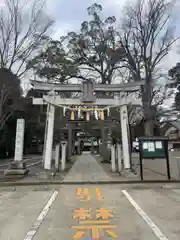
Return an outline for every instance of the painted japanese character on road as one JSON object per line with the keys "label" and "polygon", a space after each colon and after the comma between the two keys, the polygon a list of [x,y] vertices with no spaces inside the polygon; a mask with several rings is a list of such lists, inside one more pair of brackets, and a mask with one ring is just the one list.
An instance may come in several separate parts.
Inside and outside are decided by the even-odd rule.
{"label": "painted japanese character on road", "polygon": [[113,230],[117,227],[114,225],[110,224],[110,218],[112,218],[113,217],[112,210],[101,208],[94,211],[91,210],[93,209],[87,209],[81,208],[74,210],[74,212],[73,219],[77,221],[78,221],[79,225],[75,226],[72,226],[72,228],[77,230],[77,232],[73,235],[73,239],[82,239],[82,237],[86,236],[89,234],[91,235],[91,239],[94,240],[100,240],[101,234],[103,230],[107,235],[113,239],[117,238],[117,235],[116,235]]}

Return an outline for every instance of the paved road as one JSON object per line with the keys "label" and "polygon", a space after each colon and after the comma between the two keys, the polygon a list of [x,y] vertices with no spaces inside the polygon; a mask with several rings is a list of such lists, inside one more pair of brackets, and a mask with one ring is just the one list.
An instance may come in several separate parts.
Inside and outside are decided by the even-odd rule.
{"label": "paved road", "polygon": [[[0,191],[0,240],[50,240],[68,240],[72,239],[89,240],[102,240],[116,239],[135,240],[180,240],[180,229],[179,225],[180,217],[180,189],[164,189],[131,189],[129,186],[126,190],[120,185],[90,185],[64,185],[55,190],[51,190],[35,191],[31,188],[20,188],[16,191],[12,191],[5,189],[7,191]],[[77,161],[67,175],[64,181],[73,181],[73,179],[80,181],[92,181],[96,178],[105,180],[109,178],[98,164],[93,157],[83,154]]]}

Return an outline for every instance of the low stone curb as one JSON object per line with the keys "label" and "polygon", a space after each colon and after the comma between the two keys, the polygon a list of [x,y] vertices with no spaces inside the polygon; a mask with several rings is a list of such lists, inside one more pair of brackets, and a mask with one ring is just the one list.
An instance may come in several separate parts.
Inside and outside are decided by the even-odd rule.
{"label": "low stone curb", "polygon": [[[145,188],[147,187],[148,188],[152,186],[141,186],[144,184],[153,184],[153,186],[157,185],[158,184],[162,184],[161,188],[180,188],[180,180],[158,180],[154,181],[150,180],[143,180],[145,181],[136,180],[130,181],[132,180],[122,181],[101,181],[75,182],[58,181],[54,180],[48,180],[46,181],[36,181],[38,182],[29,181],[17,182],[19,181],[4,182],[0,182],[0,187],[11,186],[31,186],[54,185],[114,185],[112,184],[117,185],[129,184],[137,188],[141,187]],[[135,184],[139,184],[139,186],[134,186]],[[179,186],[174,185],[174,184],[178,184]]]}

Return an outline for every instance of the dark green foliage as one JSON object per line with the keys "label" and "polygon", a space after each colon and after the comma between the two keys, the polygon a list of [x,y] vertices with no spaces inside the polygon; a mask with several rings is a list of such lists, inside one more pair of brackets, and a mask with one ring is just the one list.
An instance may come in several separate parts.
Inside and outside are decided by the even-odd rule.
{"label": "dark green foliage", "polygon": [[79,32],[70,32],[66,35],[68,36],[60,37],[60,41],[48,40],[47,48],[43,51],[31,61],[27,64],[35,69],[36,73],[41,77],[45,77],[49,81],[64,83],[71,78],[76,78],[85,81],[90,80],[98,81],[101,83],[111,83],[111,82],[116,71],[121,67],[119,63],[125,55],[124,51],[121,47],[118,41],[118,35],[115,29],[116,18],[113,16],[107,17],[104,21],[101,17],[102,6],[98,4],[94,4],[87,9],[87,11],[92,20],[82,22],[81,27]]}
{"label": "dark green foliage", "polygon": [[0,68],[0,155],[1,157],[5,157],[7,151],[9,156],[12,156],[14,151],[14,145],[16,126],[16,119],[20,117],[23,110],[23,98],[21,95],[22,91],[20,85],[20,80],[8,69],[4,68]]}

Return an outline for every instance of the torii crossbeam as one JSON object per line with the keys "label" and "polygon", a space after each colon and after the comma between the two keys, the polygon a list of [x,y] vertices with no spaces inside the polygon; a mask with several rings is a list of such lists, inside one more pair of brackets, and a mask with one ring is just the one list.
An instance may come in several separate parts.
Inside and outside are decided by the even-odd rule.
{"label": "torii crossbeam", "polygon": [[[31,84],[35,90],[51,91],[53,90],[57,92],[82,92],[82,84],[68,84],[50,83],[33,80],[31,80]],[[139,81],[137,82],[133,82],[122,84],[94,84],[93,89],[94,87],[94,92],[135,92],[139,90],[140,86],[142,86],[145,84],[144,81]]]}

